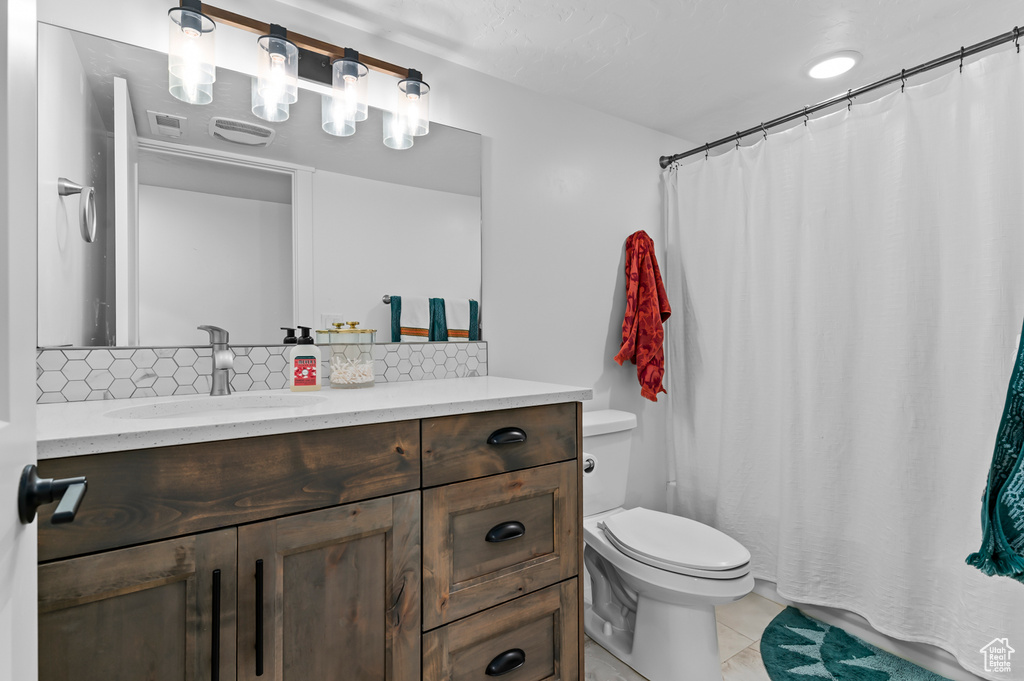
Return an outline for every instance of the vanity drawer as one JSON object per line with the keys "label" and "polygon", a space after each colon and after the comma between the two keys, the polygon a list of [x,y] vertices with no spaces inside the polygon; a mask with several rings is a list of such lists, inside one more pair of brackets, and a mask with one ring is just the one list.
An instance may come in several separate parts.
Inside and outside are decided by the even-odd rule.
{"label": "vanity drawer", "polygon": [[418,489],[419,485],[419,428],[416,420],[181,445],[38,461],[40,477],[57,478],[87,476],[88,490],[74,523],[55,525],[48,523],[56,504],[40,507],[38,539],[39,561],[43,561],[158,540]]}
{"label": "vanity drawer", "polygon": [[[576,681],[579,677],[577,648],[579,639],[577,579],[571,579],[425,634],[423,641],[423,681],[485,681],[500,672],[522,662],[521,666],[501,674],[509,681]],[[486,671],[491,663],[498,667],[489,675]]]}
{"label": "vanity drawer", "polygon": [[576,575],[578,570],[577,465],[574,460],[425,490],[423,494],[424,628],[428,630]]}
{"label": "vanity drawer", "polygon": [[428,487],[577,458],[577,403],[560,404],[423,419],[422,424],[423,487]]}

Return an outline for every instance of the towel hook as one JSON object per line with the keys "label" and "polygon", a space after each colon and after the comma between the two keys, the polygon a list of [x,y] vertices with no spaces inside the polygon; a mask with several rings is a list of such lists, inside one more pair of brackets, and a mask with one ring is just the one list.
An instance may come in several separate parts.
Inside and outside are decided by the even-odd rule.
{"label": "towel hook", "polygon": [[90,186],[82,186],[63,177],[59,177],[57,183],[58,192],[60,196],[67,196],[75,194],[80,194],[80,202],[79,221],[82,238],[88,243],[94,243],[96,236],[96,213],[94,188]]}
{"label": "towel hook", "polygon": [[388,294],[384,294],[382,297],[382,302],[385,304],[390,304],[391,302],[391,296]]}

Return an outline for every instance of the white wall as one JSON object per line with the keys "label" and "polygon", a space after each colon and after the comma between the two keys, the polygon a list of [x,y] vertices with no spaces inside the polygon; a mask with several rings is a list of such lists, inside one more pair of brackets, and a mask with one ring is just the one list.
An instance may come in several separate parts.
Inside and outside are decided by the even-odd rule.
{"label": "white wall", "polygon": [[[112,333],[112,312],[109,308],[104,262],[112,245],[112,230],[108,230],[107,191],[109,136],[102,122],[99,109],[87,84],[81,61],[69,35],[41,24],[39,34],[38,220],[39,312],[37,341],[39,345],[103,345]],[[80,196],[60,197],[57,192],[57,177],[65,177],[76,183],[94,187],[97,207],[97,237],[94,243],[86,243],[80,234],[79,219]]]}
{"label": "white wall", "polygon": [[195,328],[202,323],[227,328],[232,341],[253,344],[278,344],[285,334],[278,328],[292,324],[292,246],[291,205],[145,185],[139,185],[140,345],[200,345],[208,343],[209,335]]}
{"label": "white wall", "polygon": [[[489,349],[490,374],[594,387],[595,398],[585,409],[612,407],[637,412],[639,419],[628,503],[664,508],[665,460],[665,404],[652,404],[640,397],[634,369],[613,363],[624,307],[623,243],[631,232],[645,228],[662,248],[658,156],[690,147],[688,142],[575,105],[558,97],[537,94],[483,74],[271,0],[223,0],[217,5],[339,44],[350,45],[369,55],[421,70],[431,86],[431,120],[483,134],[483,277],[481,314]],[[102,13],[93,5],[72,0],[40,0],[40,20],[155,49],[167,50],[166,4],[164,0],[108,0]],[[223,27],[217,38],[218,63],[251,73],[252,35]],[[394,83],[375,73],[371,81],[371,104],[387,107]]]}
{"label": "white wall", "polygon": [[424,189],[318,170],[313,174],[314,318],[308,323],[319,324],[322,314],[340,314],[347,320],[361,321],[361,327],[378,329],[377,341],[390,342],[390,307],[382,303],[382,294],[414,295],[455,299],[480,299],[481,280],[481,198]]}

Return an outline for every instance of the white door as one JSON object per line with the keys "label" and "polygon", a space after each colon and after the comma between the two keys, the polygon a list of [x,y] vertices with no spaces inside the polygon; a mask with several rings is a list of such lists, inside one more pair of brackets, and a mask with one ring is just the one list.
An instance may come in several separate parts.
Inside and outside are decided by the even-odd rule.
{"label": "white door", "polygon": [[37,675],[36,563],[36,526],[20,524],[17,512],[17,489],[22,467],[36,461],[35,429],[36,229],[36,0],[10,0],[0,4],[0,681],[32,681]]}
{"label": "white door", "polygon": [[138,204],[138,140],[134,117],[125,78],[114,77],[114,197],[115,251],[115,289],[116,345],[139,345]]}

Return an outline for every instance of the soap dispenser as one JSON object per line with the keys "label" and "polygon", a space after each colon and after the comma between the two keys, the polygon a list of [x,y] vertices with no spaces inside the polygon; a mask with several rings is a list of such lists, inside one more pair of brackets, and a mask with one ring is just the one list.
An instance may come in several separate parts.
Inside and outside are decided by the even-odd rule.
{"label": "soap dispenser", "polygon": [[295,334],[295,329],[291,327],[280,327],[281,330],[285,330],[287,332],[282,342],[286,345],[297,344],[298,340]]}
{"label": "soap dispenser", "polygon": [[319,348],[316,347],[310,333],[311,327],[297,326],[301,333],[296,345],[289,351],[290,361],[290,390],[295,391],[315,391],[320,389],[318,377],[320,358]]}

